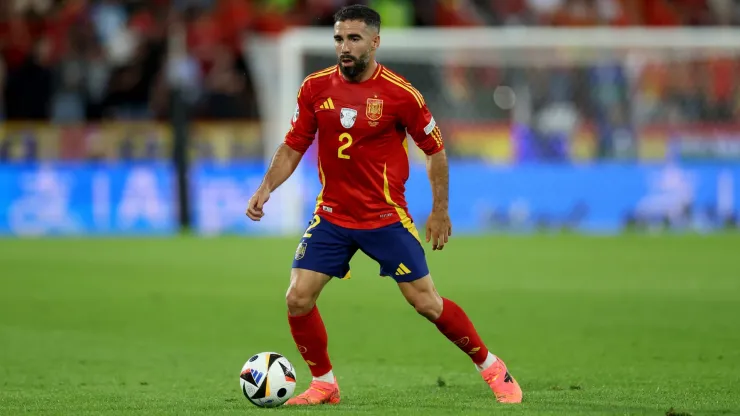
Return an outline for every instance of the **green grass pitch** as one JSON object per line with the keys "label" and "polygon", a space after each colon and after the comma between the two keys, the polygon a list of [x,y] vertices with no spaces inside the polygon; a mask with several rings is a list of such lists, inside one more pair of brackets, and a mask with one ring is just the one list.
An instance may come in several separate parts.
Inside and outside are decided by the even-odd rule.
{"label": "green grass pitch", "polygon": [[287,356],[297,368],[298,392],[306,387],[311,376],[293,344],[287,324],[284,299],[296,239],[265,239],[231,238],[0,240],[0,414],[241,414],[294,413],[400,414],[663,415],[673,409],[672,414],[740,414],[740,235],[649,236],[593,237],[565,235],[454,237],[443,252],[427,252],[434,279],[441,294],[456,301],[466,310],[491,350],[505,360],[525,392],[523,405],[499,405],[468,359],[405,302],[391,280],[377,276],[377,266],[360,253],[353,260],[353,279],[332,282],[318,302],[329,333],[330,352],[343,395],[343,403],[334,407],[259,409],[248,403],[239,389],[238,374],[244,362],[256,351],[277,351]]}

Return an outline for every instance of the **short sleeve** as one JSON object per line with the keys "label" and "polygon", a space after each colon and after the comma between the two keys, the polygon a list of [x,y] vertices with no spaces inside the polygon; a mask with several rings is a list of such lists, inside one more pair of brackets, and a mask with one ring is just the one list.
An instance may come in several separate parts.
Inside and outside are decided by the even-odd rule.
{"label": "short sleeve", "polygon": [[402,121],[407,131],[420,149],[427,155],[432,155],[444,149],[444,144],[442,138],[441,132],[434,118],[420,94],[416,92],[410,101],[403,106]]}
{"label": "short sleeve", "polygon": [[291,127],[285,138],[285,143],[290,147],[301,154],[305,153],[312,143],[315,137],[317,129],[317,123],[311,100],[310,86],[308,82],[304,82],[299,91],[295,111],[291,121]]}

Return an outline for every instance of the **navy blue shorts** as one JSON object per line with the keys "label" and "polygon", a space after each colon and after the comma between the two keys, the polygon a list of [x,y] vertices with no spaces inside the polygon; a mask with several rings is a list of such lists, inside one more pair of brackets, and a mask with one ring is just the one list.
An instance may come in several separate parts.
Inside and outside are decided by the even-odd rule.
{"label": "navy blue shorts", "polygon": [[380,267],[380,275],[391,277],[398,282],[408,282],[416,280],[429,274],[424,251],[415,226],[409,222],[407,226],[400,222],[376,229],[351,229],[339,226],[316,214],[311,221],[296,250],[292,267],[306,269],[343,279],[350,278],[350,261],[358,249],[377,262]]}

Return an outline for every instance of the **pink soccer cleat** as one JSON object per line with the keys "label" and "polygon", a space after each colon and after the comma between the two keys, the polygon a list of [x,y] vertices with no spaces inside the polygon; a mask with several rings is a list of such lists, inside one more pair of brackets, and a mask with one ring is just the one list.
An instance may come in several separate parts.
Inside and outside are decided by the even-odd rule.
{"label": "pink soccer cleat", "polygon": [[516,380],[509,373],[505,364],[500,358],[480,374],[489,385],[495,396],[497,401],[501,403],[521,403],[523,395],[520,387]]}
{"label": "pink soccer cleat", "polygon": [[308,389],[299,395],[288,400],[284,405],[308,405],[331,404],[338,404],[340,401],[340,391],[335,377],[334,383],[329,383],[321,381],[315,380],[312,381]]}

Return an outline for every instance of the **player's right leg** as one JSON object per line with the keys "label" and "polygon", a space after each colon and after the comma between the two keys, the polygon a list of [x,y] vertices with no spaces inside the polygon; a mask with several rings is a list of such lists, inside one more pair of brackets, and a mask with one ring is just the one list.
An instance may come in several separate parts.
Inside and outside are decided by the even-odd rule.
{"label": "player's right leg", "polygon": [[345,277],[349,275],[349,261],[357,249],[344,229],[316,216],[307,229],[296,251],[289,287],[286,294],[288,317],[291,333],[298,349],[311,372],[313,379],[308,390],[288,400],[287,405],[337,404],[340,400],[339,388],[334,376],[328,353],[328,340],[327,333],[316,303],[321,292],[332,277]]}
{"label": "player's right leg", "polygon": [[316,303],[322,289],[332,279],[329,275],[312,270],[293,268],[291,272],[291,278],[290,285],[286,294],[286,300],[288,311],[288,319],[292,336],[299,352],[309,367],[313,379],[308,390],[288,400],[285,405],[305,405],[331,403],[339,403],[340,399],[338,385],[332,371],[332,367],[328,352],[328,336]]}

